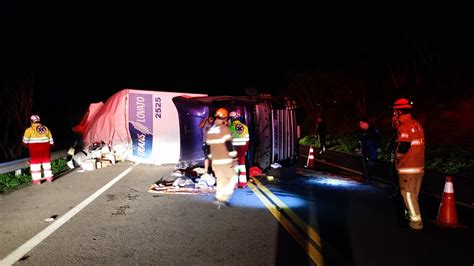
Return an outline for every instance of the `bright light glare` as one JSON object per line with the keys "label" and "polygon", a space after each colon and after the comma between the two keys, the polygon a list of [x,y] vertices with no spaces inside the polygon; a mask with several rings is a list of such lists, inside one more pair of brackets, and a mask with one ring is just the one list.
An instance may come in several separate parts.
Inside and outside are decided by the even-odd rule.
{"label": "bright light glare", "polygon": [[322,177],[318,177],[316,178],[312,178],[308,179],[308,182],[313,183],[322,184],[320,185],[337,186],[341,186],[345,187],[361,185],[357,182],[352,180],[346,179],[339,179]]}
{"label": "bright light glare", "polygon": [[206,113],[206,111],[202,111],[204,112],[197,112],[197,116],[201,117],[205,117],[204,116]]}
{"label": "bright light glare", "polygon": [[[246,189],[239,189],[234,192],[229,203],[233,207],[243,208],[260,209],[265,209],[267,208],[260,200],[251,190],[250,187]],[[277,197],[282,201],[283,201],[288,208],[292,209],[300,207],[307,205],[306,204],[305,200],[300,198],[300,196],[288,192],[276,191],[272,191],[273,195]]]}
{"label": "bright light glare", "polygon": [[[230,203],[232,206],[244,208],[263,209],[267,208],[253,192],[248,187],[248,191],[244,192],[243,190],[236,190],[233,195]],[[272,191],[272,193],[286,204],[288,208],[295,208],[306,205],[305,204],[304,200],[298,198],[298,196],[287,192],[281,193],[276,191]]]}

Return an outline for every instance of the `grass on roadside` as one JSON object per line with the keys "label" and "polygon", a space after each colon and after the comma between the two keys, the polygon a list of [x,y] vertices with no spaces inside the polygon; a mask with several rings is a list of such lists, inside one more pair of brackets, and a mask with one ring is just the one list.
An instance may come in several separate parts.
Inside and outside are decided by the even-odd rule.
{"label": "grass on roadside", "polygon": [[[474,159],[471,154],[474,154],[474,148],[470,146],[451,146],[431,144],[427,144],[425,158],[426,163],[425,168],[444,173],[469,177],[474,177]],[[357,154],[358,152],[359,145],[355,135],[347,134],[342,135],[328,135],[326,143],[327,149],[342,152],[353,154]],[[319,146],[319,138],[315,135],[309,135],[300,139],[300,144],[307,146],[312,145],[318,148]],[[386,161],[390,161],[390,152],[387,147],[388,139],[382,139],[382,151],[379,155],[379,160]]]}
{"label": "grass on roadside", "polygon": [[[20,175],[16,176],[14,172],[3,174],[0,175],[0,193],[10,192],[19,188],[26,185],[31,184],[31,176],[29,172],[29,168],[23,168]],[[67,163],[66,159],[61,158],[51,162],[52,171],[54,175],[58,174],[68,169]]]}

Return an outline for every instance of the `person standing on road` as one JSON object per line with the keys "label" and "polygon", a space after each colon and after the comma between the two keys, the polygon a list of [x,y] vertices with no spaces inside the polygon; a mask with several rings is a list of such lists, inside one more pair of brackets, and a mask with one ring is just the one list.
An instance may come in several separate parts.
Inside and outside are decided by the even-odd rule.
{"label": "person standing on road", "polygon": [[412,229],[419,230],[423,229],[423,225],[418,200],[419,193],[424,175],[425,153],[425,141],[423,128],[419,122],[412,118],[411,112],[412,108],[412,103],[408,100],[404,98],[400,98],[394,102],[393,109],[394,109],[393,120],[398,121],[397,139],[396,140],[397,144],[395,152],[395,156],[396,168],[398,173],[399,179],[400,192],[404,200],[405,206],[409,220],[409,225]]}
{"label": "person standing on road", "polygon": [[230,129],[232,133],[233,141],[232,141],[234,148],[237,152],[237,164],[235,167],[235,171],[238,177],[238,186],[242,188],[246,188],[247,184],[247,171],[246,164],[247,166],[246,157],[249,145],[249,134],[248,127],[241,121],[243,118],[238,110],[237,111],[232,111],[229,116],[231,120]]}
{"label": "person standing on road", "polygon": [[237,151],[235,151],[232,142],[232,133],[228,125],[228,111],[224,108],[218,108],[215,113],[215,125],[208,130],[206,143],[210,146],[209,151],[210,152],[208,156],[212,161],[213,168],[216,178],[216,199],[221,202],[228,202],[233,194],[237,180],[237,176],[234,171],[235,159],[237,155]]}
{"label": "person standing on road", "polygon": [[316,131],[318,135],[320,144],[320,154],[324,153],[326,149],[325,143],[326,141],[327,127],[326,123],[321,116],[318,116],[316,126]]}
{"label": "person standing on road", "polygon": [[203,148],[205,158],[204,159],[204,167],[205,173],[209,173],[210,162],[209,158],[207,156],[209,153],[209,146],[206,142],[207,138],[207,134],[210,128],[213,126],[215,119],[213,116],[208,116],[208,117],[202,120],[199,126],[202,130],[203,139],[202,150]]}
{"label": "person standing on road", "polygon": [[23,146],[29,149],[30,161],[30,168],[32,179],[32,183],[37,185],[41,184],[42,172],[47,182],[53,182],[53,177],[50,160],[50,148],[54,146],[54,141],[50,130],[45,126],[41,124],[39,115],[32,115],[30,118],[31,126],[25,130],[22,142]]}
{"label": "person standing on road", "polygon": [[359,131],[358,138],[361,150],[365,172],[366,179],[366,183],[368,184],[372,183],[372,174],[374,166],[378,158],[378,154],[381,150],[380,145],[380,135],[378,130],[374,127],[370,125],[367,118],[359,118]]}

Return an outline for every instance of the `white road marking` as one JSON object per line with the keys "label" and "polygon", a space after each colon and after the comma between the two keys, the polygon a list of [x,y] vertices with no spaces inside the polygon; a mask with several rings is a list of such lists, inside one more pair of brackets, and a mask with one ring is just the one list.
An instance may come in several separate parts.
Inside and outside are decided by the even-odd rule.
{"label": "white road marking", "polygon": [[0,261],[0,266],[7,265],[12,265],[19,260],[40,243],[69,220],[93,201],[104,192],[125,176],[138,164],[136,163],[114,178],[108,183],[98,190],[93,194],[76,206],[47,227],[32,238],[19,247],[14,251],[6,257]]}

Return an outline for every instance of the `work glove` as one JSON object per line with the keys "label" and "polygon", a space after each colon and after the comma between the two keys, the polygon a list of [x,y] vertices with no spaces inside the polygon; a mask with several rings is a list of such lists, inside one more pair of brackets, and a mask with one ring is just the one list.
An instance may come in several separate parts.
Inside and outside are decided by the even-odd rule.
{"label": "work glove", "polygon": [[236,158],[237,156],[237,151],[233,150],[235,151],[231,151],[227,154],[232,158]]}

